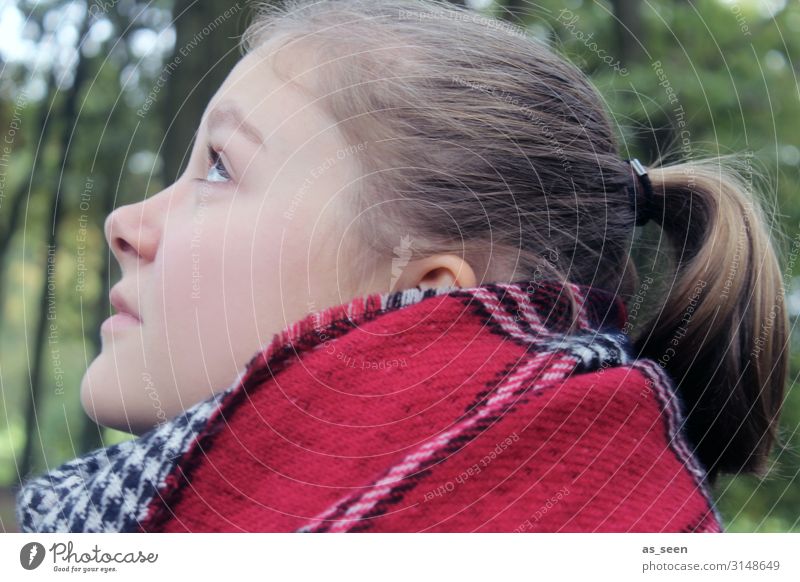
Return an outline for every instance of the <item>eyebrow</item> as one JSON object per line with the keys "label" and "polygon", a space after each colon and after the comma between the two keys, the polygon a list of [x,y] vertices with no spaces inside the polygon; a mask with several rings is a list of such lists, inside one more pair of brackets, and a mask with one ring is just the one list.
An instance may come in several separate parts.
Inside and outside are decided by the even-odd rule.
{"label": "eyebrow", "polygon": [[249,141],[259,146],[263,145],[264,140],[261,132],[252,125],[246,122],[241,112],[237,107],[230,105],[221,105],[210,112],[207,123],[210,130],[223,126],[228,126],[232,127],[239,132]]}

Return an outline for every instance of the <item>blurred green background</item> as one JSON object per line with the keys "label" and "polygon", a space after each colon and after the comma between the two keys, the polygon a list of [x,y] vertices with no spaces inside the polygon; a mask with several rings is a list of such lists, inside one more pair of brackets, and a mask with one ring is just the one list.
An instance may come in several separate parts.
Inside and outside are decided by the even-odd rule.
{"label": "blurred green background", "polygon": [[[139,0],[46,1],[0,0],[0,271],[0,531],[15,531],[12,494],[21,476],[38,473],[94,448],[128,439],[130,435],[97,427],[83,412],[78,398],[80,378],[99,347],[99,323],[109,315],[108,290],[120,276],[103,238],[102,223],[111,210],[159,191],[179,175],[204,107],[238,57],[237,40],[253,13],[249,1]],[[477,1],[459,3],[481,14],[494,15],[550,43],[590,75],[609,104],[629,156],[650,163],[666,151],[688,156],[741,152],[752,165],[754,185],[772,210],[775,240],[784,257],[800,246],[800,113],[800,2],[783,0],[541,1]],[[715,492],[727,531],[766,532],[800,531],[800,396],[794,386],[800,363],[795,347],[782,422],[782,441],[766,479],[738,475],[723,478]],[[786,292],[793,331],[800,301],[797,284]],[[788,279],[796,283],[799,277],[787,270]]]}

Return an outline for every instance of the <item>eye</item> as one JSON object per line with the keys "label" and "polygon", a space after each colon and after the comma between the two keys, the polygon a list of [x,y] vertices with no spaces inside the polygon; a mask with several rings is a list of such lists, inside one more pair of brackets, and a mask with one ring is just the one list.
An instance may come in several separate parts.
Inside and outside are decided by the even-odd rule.
{"label": "eye", "polygon": [[231,180],[231,177],[223,162],[219,152],[209,146],[208,149],[208,164],[209,166],[206,181],[211,182],[223,182]]}

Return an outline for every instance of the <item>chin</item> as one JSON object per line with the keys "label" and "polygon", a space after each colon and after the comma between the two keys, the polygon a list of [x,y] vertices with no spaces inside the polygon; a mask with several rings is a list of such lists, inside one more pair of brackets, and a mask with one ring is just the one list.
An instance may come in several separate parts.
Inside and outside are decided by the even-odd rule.
{"label": "chin", "polygon": [[116,377],[110,378],[93,373],[97,363],[96,359],[85,372],[81,382],[80,391],[81,404],[86,414],[96,423],[101,426],[137,435],[141,435],[156,426],[158,420],[149,401],[137,406],[125,402],[120,395],[125,392],[119,387],[113,389],[116,384]]}
{"label": "chin", "polygon": [[82,407],[91,420],[98,424],[103,425],[101,421],[102,416],[101,409],[102,407],[92,390],[91,371],[94,361],[83,375],[80,386],[80,398]]}

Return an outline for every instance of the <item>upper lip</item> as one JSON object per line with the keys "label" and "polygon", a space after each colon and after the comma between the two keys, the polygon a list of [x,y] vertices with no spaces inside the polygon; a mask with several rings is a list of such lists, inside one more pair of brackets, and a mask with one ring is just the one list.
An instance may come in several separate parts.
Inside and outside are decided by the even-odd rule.
{"label": "upper lip", "polygon": [[118,313],[124,313],[132,316],[141,321],[141,319],[138,313],[130,307],[131,304],[123,297],[119,288],[115,287],[110,290],[109,299],[111,304]]}

